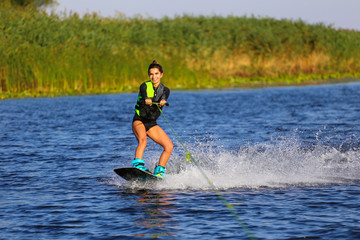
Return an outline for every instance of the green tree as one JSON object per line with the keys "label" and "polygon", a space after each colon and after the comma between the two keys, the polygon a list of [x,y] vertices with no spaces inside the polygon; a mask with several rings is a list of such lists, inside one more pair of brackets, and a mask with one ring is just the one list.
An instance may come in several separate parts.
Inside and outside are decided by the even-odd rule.
{"label": "green tree", "polygon": [[33,6],[36,7],[43,7],[48,6],[54,4],[58,3],[57,2],[56,0],[10,0],[10,3],[13,5],[23,7]]}

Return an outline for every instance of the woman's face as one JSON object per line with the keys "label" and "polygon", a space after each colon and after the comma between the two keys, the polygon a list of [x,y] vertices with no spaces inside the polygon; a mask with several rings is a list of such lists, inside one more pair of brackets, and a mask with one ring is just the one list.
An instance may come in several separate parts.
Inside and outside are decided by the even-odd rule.
{"label": "woman's face", "polygon": [[154,86],[156,86],[160,84],[160,81],[163,75],[164,74],[160,72],[158,68],[151,68],[149,71],[149,77],[152,82]]}

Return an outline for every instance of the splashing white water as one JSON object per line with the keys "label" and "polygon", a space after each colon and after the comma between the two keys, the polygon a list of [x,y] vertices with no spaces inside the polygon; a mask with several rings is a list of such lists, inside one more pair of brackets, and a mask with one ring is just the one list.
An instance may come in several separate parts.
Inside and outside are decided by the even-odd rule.
{"label": "splashing white water", "polygon": [[[360,180],[360,152],[355,150],[350,150],[345,152],[341,152],[335,148],[319,145],[310,150],[302,149],[297,141],[287,139],[279,142],[274,145],[270,144],[259,144],[252,146],[243,147],[237,151],[216,151],[208,148],[204,149],[198,147],[190,152],[199,163],[202,169],[215,186],[220,189],[241,188],[276,187],[303,185],[312,186],[322,184],[351,182]],[[185,161],[185,157],[176,156],[168,168],[168,175],[167,180],[157,186],[161,188],[184,189],[210,189],[209,184],[196,166]]]}
{"label": "splashing white water", "polygon": [[[325,184],[340,183],[345,183],[360,182],[360,153],[359,149],[342,152],[332,147],[324,146],[320,144],[310,150],[302,148],[296,139],[284,139],[273,144],[259,144],[242,147],[236,151],[221,150],[203,146],[199,143],[189,148],[193,157],[199,164],[201,168],[206,175],[219,190],[223,190],[235,188],[259,188],[266,187],[275,188],[293,186],[316,186]],[[167,175],[166,179],[150,186],[151,188],[160,190],[167,189],[211,190],[212,188],[196,165],[185,161],[186,157],[174,154],[167,166]],[[148,188],[142,184],[136,185],[131,186],[137,188],[139,187]]]}

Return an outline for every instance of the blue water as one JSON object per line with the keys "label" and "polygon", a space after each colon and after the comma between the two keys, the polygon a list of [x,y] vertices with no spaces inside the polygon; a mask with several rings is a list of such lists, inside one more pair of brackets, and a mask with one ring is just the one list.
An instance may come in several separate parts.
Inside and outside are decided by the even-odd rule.
{"label": "blue water", "polygon": [[[70,97],[4,100],[0,102],[0,239],[246,239],[360,239],[360,83],[352,83],[316,86],[188,92],[172,91],[169,101],[170,106],[165,108],[164,115],[206,175],[214,183],[217,192],[210,186],[194,163],[185,162],[186,153],[162,116],[158,122],[169,135],[175,146],[167,168],[168,177],[164,181],[150,184],[125,182],[113,172],[114,168],[130,166],[137,143],[130,129],[137,94],[128,94]],[[149,140],[144,159],[148,167],[152,170],[161,152],[161,148]],[[229,204],[228,209],[217,194],[224,197]],[[236,216],[231,213],[232,208]]]}

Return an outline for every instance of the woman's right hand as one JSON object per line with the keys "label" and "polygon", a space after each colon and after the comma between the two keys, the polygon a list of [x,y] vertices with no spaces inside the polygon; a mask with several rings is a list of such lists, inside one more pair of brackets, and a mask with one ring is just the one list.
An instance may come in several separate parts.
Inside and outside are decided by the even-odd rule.
{"label": "woman's right hand", "polygon": [[146,100],[145,98],[145,103],[146,105],[150,105],[151,107],[152,103],[152,99],[147,98]]}

